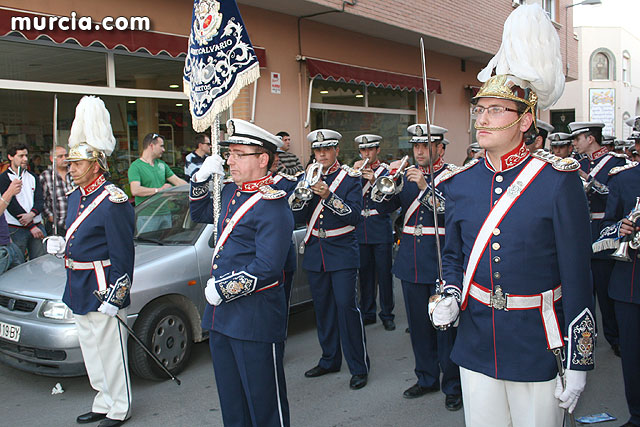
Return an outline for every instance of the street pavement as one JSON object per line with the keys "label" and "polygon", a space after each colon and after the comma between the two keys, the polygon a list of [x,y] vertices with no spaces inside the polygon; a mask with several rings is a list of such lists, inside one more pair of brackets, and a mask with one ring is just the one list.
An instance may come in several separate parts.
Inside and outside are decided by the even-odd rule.
{"label": "street pavement", "polygon": [[[316,334],[314,312],[310,309],[291,315],[289,334],[285,352],[285,367],[292,426],[423,426],[446,427],[464,425],[463,411],[449,412],[444,407],[444,394],[437,392],[413,400],[403,399],[402,392],[415,383],[414,364],[409,337],[405,332],[407,325],[400,283],[395,280],[396,314],[396,331],[386,332],[380,322],[366,327],[368,349],[372,366],[368,384],[364,389],[353,391],[348,386],[350,375],[345,362],[340,372],[313,379],[304,378],[304,372],[316,364],[321,354]],[[208,342],[195,344],[188,367],[179,376],[183,384],[179,386],[172,381],[154,382],[133,377],[133,415],[126,425],[130,427],[157,426],[222,426],[222,420],[209,352]],[[94,394],[86,377],[66,378],[53,378],[34,375],[0,365],[0,426],[42,426],[51,427],[75,425],[75,416],[90,410]],[[596,370],[589,374],[587,388],[580,399],[576,412],[577,416],[606,412],[618,417],[617,421],[598,424],[604,427],[624,425],[629,416],[625,402],[620,361],[602,337],[596,347]],[[52,395],[51,390],[59,382],[65,393]]]}

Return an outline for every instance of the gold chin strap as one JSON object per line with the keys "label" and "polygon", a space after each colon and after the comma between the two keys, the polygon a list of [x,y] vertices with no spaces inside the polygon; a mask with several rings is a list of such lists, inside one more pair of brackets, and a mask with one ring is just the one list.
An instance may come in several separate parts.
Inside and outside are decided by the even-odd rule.
{"label": "gold chin strap", "polygon": [[[474,124],[474,129],[478,130],[499,131],[511,128],[521,121],[521,120],[525,114],[529,111],[531,107],[527,106],[525,110],[516,120],[509,124],[501,127],[491,127],[479,126],[477,122],[477,120]],[[534,124],[535,122],[535,117],[534,119]]]}

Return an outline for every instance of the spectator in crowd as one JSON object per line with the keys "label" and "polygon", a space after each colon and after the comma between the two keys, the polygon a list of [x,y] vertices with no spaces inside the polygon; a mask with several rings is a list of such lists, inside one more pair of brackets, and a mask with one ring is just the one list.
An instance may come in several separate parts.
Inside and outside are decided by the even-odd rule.
{"label": "spectator in crowd", "polygon": [[[68,171],[67,152],[66,148],[62,146],[56,146],[54,150],[50,153],[50,160],[52,164],[41,174],[39,178],[44,198],[44,211],[47,222],[46,228],[48,235],[56,234],[60,236],[64,236],[66,232],[65,223],[67,211],[67,193],[74,188],[73,179]],[[55,180],[55,195],[54,192],[54,174],[53,170],[54,154],[56,167]],[[55,208],[55,223],[57,227],[57,233],[54,233],[54,206]]]}
{"label": "spectator in crowd", "polygon": [[285,152],[279,153],[279,164],[278,171],[288,175],[295,175],[299,172],[303,171],[304,169],[300,161],[295,154],[289,152],[291,140],[289,133],[282,131],[275,134],[282,139],[283,143],[282,150]]}
{"label": "spectator in crowd", "polygon": [[42,241],[46,234],[42,221],[41,213],[44,207],[44,200],[39,180],[30,172],[26,170],[28,163],[28,149],[25,144],[19,143],[8,147],[7,154],[11,165],[4,173],[0,174],[0,192],[6,192],[13,180],[18,179],[22,180],[21,191],[9,203],[4,214],[8,224],[12,241],[19,247],[22,253],[28,253],[29,259],[37,258],[45,253]]}
{"label": "spectator in crowd", "polygon": [[43,172],[44,168],[42,164],[42,158],[39,154],[35,154],[31,159],[29,162],[29,170],[36,176],[38,176]]}
{"label": "spectator in crowd", "polygon": [[211,155],[211,142],[209,137],[204,134],[198,134],[195,138],[196,149],[187,155],[185,159],[185,163],[184,172],[186,176],[190,178],[195,172],[199,170],[206,157]]}
{"label": "spectator in crowd", "polygon": [[8,225],[4,215],[5,210],[9,205],[13,197],[20,193],[22,188],[22,181],[19,179],[13,179],[0,198],[0,274],[13,267],[24,262],[24,258],[23,254],[17,246],[11,240]]}
{"label": "spectator in crowd", "polygon": [[172,186],[187,184],[184,180],[176,176],[170,168],[161,158],[165,150],[164,145],[164,138],[156,133],[148,133],[143,140],[143,151],[141,157],[132,163],[128,171],[131,193],[135,198],[135,204],[137,205],[158,192]]}

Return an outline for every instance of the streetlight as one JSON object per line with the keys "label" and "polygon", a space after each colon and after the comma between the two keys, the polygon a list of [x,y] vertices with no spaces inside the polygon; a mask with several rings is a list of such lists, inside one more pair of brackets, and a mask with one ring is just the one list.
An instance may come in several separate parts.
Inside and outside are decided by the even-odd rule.
{"label": "streetlight", "polygon": [[601,5],[603,1],[599,0],[583,0],[581,2],[565,6],[565,52],[566,70],[565,74],[568,76],[569,69],[568,54],[568,9],[575,6],[584,5]]}

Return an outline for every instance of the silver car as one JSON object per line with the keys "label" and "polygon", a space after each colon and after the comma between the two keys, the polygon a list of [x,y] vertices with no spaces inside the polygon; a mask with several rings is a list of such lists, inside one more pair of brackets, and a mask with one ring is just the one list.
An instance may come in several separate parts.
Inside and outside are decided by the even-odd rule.
{"label": "silver car", "polygon": [[[205,305],[203,289],[210,275],[213,246],[213,225],[192,223],[189,214],[188,185],[161,192],[136,207],[135,264],[130,306],[128,310],[128,323],[136,333],[173,373],[181,372],[187,364],[193,343],[207,339],[207,332],[201,329],[201,318]],[[63,260],[50,255],[45,255],[8,271],[0,277],[0,361],[16,368],[38,374],[54,376],[72,376],[85,374],[85,370],[72,313],[61,300],[66,282],[66,274]],[[129,348],[130,367],[138,376],[150,379],[163,379],[167,377],[141,348],[130,339]],[[291,299],[291,306],[300,306],[311,300],[310,289],[299,267],[295,273]],[[297,228],[292,237],[297,248],[304,236],[305,228]],[[298,255],[298,266],[301,266],[302,256]]]}

